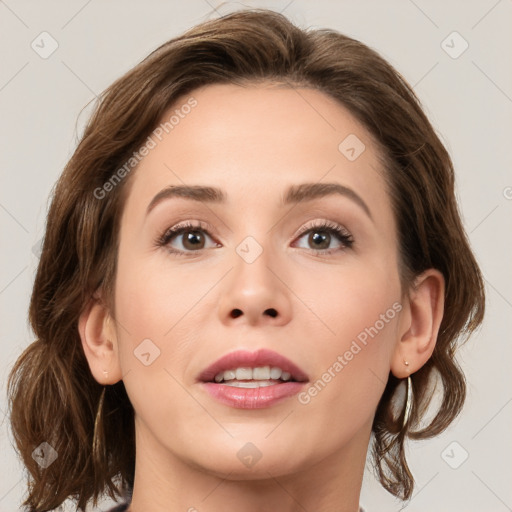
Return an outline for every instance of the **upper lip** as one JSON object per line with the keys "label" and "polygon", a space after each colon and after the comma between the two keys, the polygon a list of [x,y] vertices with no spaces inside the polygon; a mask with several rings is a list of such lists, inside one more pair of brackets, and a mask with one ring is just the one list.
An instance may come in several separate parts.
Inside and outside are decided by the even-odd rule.
{"label": "upper lip", "polygon": [[235,369],[241,367],[252,367],[252,368],[265,366],[278,367],[291,374],[291,378],[296,381],[304,382],[309,380],[305,372],[287,358],[274,351],[266,349],[262,349],[253,352],[242,350],[238,350],[227,354],[219,359],[202,371],[198,378],[199,381],[205,382],[209,382],[213,381],[216,375],[223,371]]}

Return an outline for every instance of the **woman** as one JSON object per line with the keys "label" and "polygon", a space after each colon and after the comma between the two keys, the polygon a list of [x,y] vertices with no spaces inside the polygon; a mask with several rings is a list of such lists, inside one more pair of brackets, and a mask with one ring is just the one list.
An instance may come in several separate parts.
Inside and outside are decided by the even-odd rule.
{"label": "woman", "polygon": [[[429,438],[442,432],[460,412],[465,398],[465,379],[454,358],[457,346],[483,321],[484,293],[481,274],[464,233],[455,198],[452,162],[409,86],[389,64],[364,44],[330,30],[303,31],[272,10],[241,11],[200,25],[160,47],[105,92],[55,190],[30,307],[30,318],[37,340],[20,356],[9,377],[11,423],[18,449],[33,479],[25,505],[35,511],[50,510],[72,496],[81,508],[104,493],[125,498],[117,510],[140,511],[196,510],[214,512],[228,507],[248,511],[275,509],[357,512],[366,455],[370,445],[378,477],[387,491],[404,500],[412,495],[413,481],[404,453],[404,440]],[[436,382],[443,393],[436,414],[424,419]]]}

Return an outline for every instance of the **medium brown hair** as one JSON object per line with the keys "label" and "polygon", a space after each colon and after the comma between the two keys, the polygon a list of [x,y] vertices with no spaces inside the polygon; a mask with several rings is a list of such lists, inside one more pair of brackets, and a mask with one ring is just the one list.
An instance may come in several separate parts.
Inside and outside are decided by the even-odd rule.
{"label": "medium brown hair", "polygon": [[[36,337],[19,358],[9,374],[10,421],[19,453],[31,476],[26,504],[33,511],[46,511],[73,497],[81,509],[107,491],[113,499],[120,494],[116,479],[126,488],[133,487],[135,462],[134,413],[122,380],[106,389],[98,430],[99,450],[92,451],[94,424],[103,387],[93,378],[84,354],[77,327],[79,317],[95,292],[101,289],[109,305],[113,305],[120,219],[133,171],[100,200],[94,193],[137,151],[177,99],[207,84],[247,84],[263,82],[313,88],[328,95],[347,108],[377,142],[397,224],[402,285],[410,285],[421,272],[431,267],[441,271],[446,281],[444,314],[433,356],[412,377],[414,400],[410,419],[402,429],[403,414],[394,414],[395,392],[401,381],[391,375],[378,405],[373,426],[373,453],[376,470],[384,488],[404,500],[412,495],[413,480],[404,455],[404,438],[428,438],[442,432],[460,412],[465,398],[465,379],[454,358],[457,346],[481,323],[484,312],[484,283],[462,225],[454,193],[454,173],[450,157],[421,108],[419,100],[400,74],[371,48],[333,30],[302,30],[275,12],[259,9],[237,12],[200,25],[161,46],[104,91],[77,148],[60,177],[54,191],[30,305],[30,322]],[[58,453],[58,458],[43,470],[32,457],[32,450],[46,440]],[[443,396],[436,414],[420,429],[435,381],[441,381]]]}

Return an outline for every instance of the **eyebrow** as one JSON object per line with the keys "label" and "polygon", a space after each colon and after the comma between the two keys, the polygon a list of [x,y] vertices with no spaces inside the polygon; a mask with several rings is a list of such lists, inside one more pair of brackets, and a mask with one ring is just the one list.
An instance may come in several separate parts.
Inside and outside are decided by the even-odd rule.
{"label": "eyebrow", "polygon": [[[350,188],[337,183],[304,183],[299,185],[294,185],[288,188],[282,197],[281,206],[285,206],[291,204],[296,204],[302,201],[312,200],[335,194],[341,195],[350,199],[360,207],[373,220],[371,212],[368,206],[360,196],[355,191]],[[154,196],[147,208],[146,215],[158,204],[164,200],[176,197],[184,198],[190,200],[208,203],[225,203],[227,200],[227,196],[223,190],[212,186],[190,185],[172,185],[163,189]]]}

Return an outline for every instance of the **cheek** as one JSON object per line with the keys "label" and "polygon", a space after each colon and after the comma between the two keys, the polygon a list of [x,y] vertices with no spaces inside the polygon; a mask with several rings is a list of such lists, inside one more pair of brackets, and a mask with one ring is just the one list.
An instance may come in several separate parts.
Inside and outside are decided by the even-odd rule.
{"label": "cheek", "polygon": [[[302,396],[302,403],[319,409],[314,413],[321,415],[321,409],[328,410],[341,419],[348,412],[357,414],[360,409],[362,421],[375,408],[384,389],[389,375],[391,355],[396,344],[398,320],[402,306],[400,302],[400,289],[398,277],[377,267],[366,266],[358,272],[355,268],[336,279],[336,273],[331,273],[328,285],[316,290],[313,297],[310,291],[308,301],[325,328],[323,336],[316,335],[315,349],[310,356],[316,369],[315,380]],[[313,289],[310,282],[302,290]]]}
{"label": "cheek", "polygon": [[151,258],[153,257],[139,258],[127,256],[119,258],[116,291],[116,314],[118,319],[124,326],[134,340],[140,338],[168,339],[171,332],[173,336],[181,324],[186,324],[189,313],[208,292],[212,285],[211,272],[203,271],[199,266],[194,269],[183,271],[178,265],[171,268],[165,257]]}
{"label": "cheek", "polygon": [[[178,382],[188,382],[195,376],[189,368],[197,356],[197,351],[205,337],[205,331],[217,304],[213,287],[226,271],[221,268],[214,269],[192,264],[171,266],[165,257],[145,257],[132,255],[126,251],[119,256],[116,286],[116,319],[118,323],[119,358],[127,392],[136,411],[144,417],[144,412],[151,414],[152,407],[159,404],[162,396],[170,408],[178,406],[180,410],[195,406]],[[160,413],[165,417],[170,411]]]}
{"label": "cheek", "polygon": [[306,280],[302,277],[297,283],[297,290],[300,282],[300,293],[311,310],[324,327],[322,337],[341,349],[360,334],[363,339],[365,330],[377,324],[378,331],[389,331],[388,326],[395,317],[397,306],[393,307],[396,302],[400,300],[400,286],[397,272],[392,272],[390,268],[386,269],[358,263],[347,268],[323,270],[323,275],[317,273]]}
{"label": "cheek", "polygon": [[207,290],[207,283],[199,279],[192,287],[185,274],[160,267],[155,260],[134,257],[125,253],[119,260],[116,284],[116,316],[120,363],[127,394],[139,418],[148,423],[165,425],[172,432],[170,420],[178,409],[182,414],[195,405],[179,383],[191,357],[189,348],[195,335],[190,325],[193,314],[192,307]]}
{"label": "cheek", "polygon": [[[303,391],[298,396],[297,413],[308,419],[310,435],[312,439],[322,439],[322,443],[327,446],[342,446],[358,433],[371,426],[376,409],[385,388],[389,376],[390,360],[390,348],[393,344],[396,320],[391,320],[380,331],[372,324],[368,328],[363,321],[359,326],[351,325],[351,331],[358,334],[354,336],[347,335],[337,339],[335,343],[325,345],[317,348],[323,351],[318,366],[318,370]],[[338,426],[333,429],[325,429],[326,425]]]}

